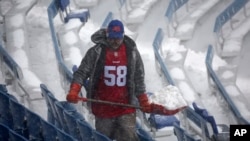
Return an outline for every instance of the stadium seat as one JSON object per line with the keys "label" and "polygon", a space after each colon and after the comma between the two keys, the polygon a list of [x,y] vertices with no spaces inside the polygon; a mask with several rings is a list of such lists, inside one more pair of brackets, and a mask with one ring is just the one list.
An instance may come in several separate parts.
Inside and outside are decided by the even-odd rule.
{"label": "stadium seat", "polygon": [[102,24],[101,28],[107,28],[109,23],[110,23],[111,20],[112,22],[113,18],[113,13],[111,12],[109,12],[104,21]]}
{"label": "stadium seat", "polygon": [[26,122],[25,117],[25,112],[26,108],[21,104],[14,100],[10,99],[9,102],[10,111],[13,118],[13,130],[19,134],[27,138],[28,138],[28,131]]}
{"label": "stadium seat", "polygon": [[11,113],[9,107],[9,100],[10,98],[8,94],[1,91],[0,92],[0,123],[1,123],[9,127],[10,128],[14,127],[13,126],[13,122]]}
{"label": "stadium seat", "polygon": [[83,141],[92,141],[94,139],[93,134],[94,130],[88,122],[80,120],[77,120],[77,125],[79,129],[80,134]]}
{"label": "stadium seat", "polygon": [[70,19],[74,19],[76,18],[80,19],[81,22],[86,23],[89,17],[90,17],[90,13],[89,13],[88,9],[76,10],[72,11],[70,7],[70,0],[59,0],[59,6],[62,12],[62,14],[64,18],[64,22],[67,23]]}
{"label": "stadium seat", "polygon": [[67,132],[68,133],[69,131],[67,126],[66,123],[63,112],[65,110],[69,112],[75,112],[77,111],[73,104],[66,101],[55,101],[54,103],[55,109],[57,113],[59,122],[61,123],[63,131]]}
{"label": "stadium seat", "polygon": [[2,84],[0,84],[0,91],[4,92],[5,93],[9,92],[8,91],[6,87],[6,85]]}
{"label": "stadium seat", "polygon": [[[202,116],[207,122],[211,124],[213,131],[212,135],[211,135],[213,139],[217,141],[217,140],[220,141],[225,141],[229,140],[230,134],[230,130],[228,126],[224,124],[216,124],[216,122],[213,116],[209,115],[207,111],[203,111]],[[218,129],[218,128],[220,128],[220,133]]]}
{"label": "stadium seat", "polygon": [[204,119],[209,123],[211,124],[213,130],[213,134],[217,134],[216,135],[219,133],[218,130],[216,122],[213,116],[211,115],[209,115],[208,111],[206,109],[202,109],[198,107],[196,103],[193,103],[193,107],[194,107],[196,113],[197,113]]}
{"label": "stadium seat", "polygon": [[41,129],[43,140],[44,141],[56,141],[57,139],[57,129],[60,129],[58,128],[52,124],[42,119],[40,120],[41,122]]}
{"label": "stadium seat", "polygon": [[94,141],[113,141],[111,139],[106,136],[95,130],[93,132]]}
{"label": "stadium seat", "polygon": [[78,127],[77,126],[77,119],[80,120],[84,120],[80,114],[81,113],[75,112],[71,113],[64,110],[63,112],[67,127],[68,127],[69,133],[70,135],[79,140],[81,140],[81,136],[80,136]]}
{"label": "stadium seat", "polygon": [[175,123],[179,124],[181,122],[173,115],[169,116],[161,115],[154,114],[150,114],[150,115],[148,119],[149,122],[151,126],[155,128],[156,129],[160,129],[166,127],[173,126],[174,122]]}
{"label": "stadium seat", "polygon": [[0,124],[0,141],[28,141],[28,139],[24,137],[8,127],[2,124]]}
{"label": "stadium seat", "polygon": [[[9,131],[9,141],[29,141],[29,140],[15,132],[16,131],[10,130]],[[6,139],[6,141],[7,141],[7,140]]]}
{"label": "stadium seat", "polygon": [[9,137],[8,131],[9,133],[9,128],[3,124],[1,122],[0,124],[0,141],[8,141]]}
{"label": "stadium seat", "polygon": [[209,115],[207,111],[203,111],[202,115],[201,115],[205,120],[211,124],[213,130],[213,134],[218,134],[218,131],[216,122],[213,116]]}
{"label": "stadium seat", "polygon": [[57,131],[58,141],[78,141],[75,139],[71,136],[63,131],[59,129]]}
{"label": "stadium seat", "polygon": [[177,124],[175,123],[173,124],[174,128],[174,133],[176,136],[178,141],[185,141],[184,138],[184,132],[186,131]]}
{"label": "stadium seat", "polygon": [[57,116],[55,111],[53,105],[50,104],[50,99],[51,99],[55,100],[54,96],[52,94],[47,88],[44,84],[41,84],[40,86],[42,93],[41,93],[42,95],[45,99],[46,104],[48,109],[47,112],[47,121],[53,124],[59,128],[61,128],[61,127],[57,121],[56,123],[56,120]]}
{"label": "stadium seat", "polygon": [[137,134],[140,140],[141,141],[155,141],[146,131],[141,128],[138,128],[137,130]]}
{"label": "stadium seat", "polygon": [[199,108],[195,102],[192,103],[192,104],[194,108],[194,111],[201,116],[204,111],[208,112],[207,111],[206,109]]}
{"label": "stadium seat", "polygon": [[[174,122],[175,123],[179,124],[180,122],[176,117],[175,115],[170,115],[170,116],[155,114],[150,114],[149,119],[148,117],[148,121],[151,127],[155,128],[156,130],[166,127],[173,126]],[[150,97],[154,95],[155,94],[151,92],[147,92],[148,97]],[[144,116],[145,118],[145,115]]]}
{"label": "stadium seat", "polygon": [[41,128],[41,117],[32,111],[26,108],[25,113],[25,115],[27,119],[27,124],[29,135],[29,140],[40,140],[42,139]]}

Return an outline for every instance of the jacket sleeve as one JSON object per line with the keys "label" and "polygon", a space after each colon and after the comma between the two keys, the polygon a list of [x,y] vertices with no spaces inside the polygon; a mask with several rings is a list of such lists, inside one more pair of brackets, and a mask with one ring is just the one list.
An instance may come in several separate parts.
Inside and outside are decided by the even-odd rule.
{"label": "jacket sleeve", "polygon": [[94,53],[94,49],[92,48],[90,48],[87,52],[83,59],[82,60],[80,65],[77,70],[78,71],[75,71],[73,75],[73,79],[72,82],[76,82],[82,85],[84,85],[84,82],[89,78],[93,67]]}
{"label": "jacket sleeve", "polygon": [[136,65],[135,72],[134,76],[135,74],[135,80],[134,78],[135,84],[135,95],[138,96],[141,94],[145,93],[146,92],[146,88],[144,80],[145,78],[144,65],[142,59],[138,50],[136,48]]}

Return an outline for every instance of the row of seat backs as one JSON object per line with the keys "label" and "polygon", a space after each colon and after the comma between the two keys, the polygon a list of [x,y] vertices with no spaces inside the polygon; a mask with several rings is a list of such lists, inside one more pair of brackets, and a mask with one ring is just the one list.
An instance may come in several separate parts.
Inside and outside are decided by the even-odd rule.
{"label": "row of seat backs", "polygon": [[[48,111],[52,111],[50,116],[48,114],[48,121],[72,136],[73,137],[80,141],[110,141],[112,140],[95,130],[85,119],[82,114],[78,112],[74,105],[66,101],[58,101],[54,96],[47,88],[44,84],[41,84],[40,86],[42,90],[42,95],[44,96],[48,109]],[[52,115],[53,118],[51,118]]]}
{"label": "row of seat backs", "polygon": [[[27,140],[34,140],[49,141],[54,140],[51,138],[55,138],[60,141],[74,141],[76,140],[63,131],[43,119],[37,114],[25,107],[21,104],[11,95],[2,91],[0,91],[0,124],[2,124],[0,134],[2,138],[10,138],[14,135],[9,135],[12,134],[16,134],[22,138],[24,138]],[[5,132],[7,131],[10,133],[7,135],[2,134]],[[51,130],[57,131],[56,132],[52,134]],[[14,138],[13,141],[15,141]]]}
{"label": "row of seat backs", "polygon": [[14,141],[28,141],[28,139],[27,139],[22,136],[18,134],[13,130],[11,129],[7,126],[1,123],[0,124],[0,141],[9,141],[7,140]]}
{"label": "row of seat backs", "polygon": [[[11,134],[16,134],[22,138],[26,140],[33,140],[50,141],[54,140],[65,141],[75,141],[77,138],[76,133],[76,129],[79,127],[80,132],[77,135],[81,135],[82,141],[111,141],[107,137],[94,130],[87,122],[83,120],[81,116],[75,112],[69,111],[63,111],[64,116],[66,120],[64,125],[69,126],[69,134],[56,127],[56,126],[44,120],[40,116],[26,108],[14,99],[10,99],[9,95],[6,95],[1,92],[0,99],[1,99],[1,109],[4,108],[6,113],[11,113],[11,116],[5,117],[6,114],[1,112],[1,124],[9,128],[1,129],[1,135],[0,137],[6,139],[11,135],[5,135],[7,130],[11,129]],[[5,119],[12,119],[10,124],[10,120]],[[59,101],[55,103],[60,104]],[[3,105],[10,105],[8,106],[2,106]],[[69,136],[72,135],[73,137]]]}

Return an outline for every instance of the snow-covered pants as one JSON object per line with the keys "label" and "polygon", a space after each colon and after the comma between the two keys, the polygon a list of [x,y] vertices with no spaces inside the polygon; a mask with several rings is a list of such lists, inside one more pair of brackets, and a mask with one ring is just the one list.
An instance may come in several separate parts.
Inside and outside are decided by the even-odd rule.
{"label": "snow-covered pants", "polygon": [[118,141],[139,141],[139,139],[136,133],[136,117],[135,113],[131,113],[133,114],[128,114],[113,118],[100,118],[96,117],[96,121],[95,124],[96,130],[107,136],[112,139]]}

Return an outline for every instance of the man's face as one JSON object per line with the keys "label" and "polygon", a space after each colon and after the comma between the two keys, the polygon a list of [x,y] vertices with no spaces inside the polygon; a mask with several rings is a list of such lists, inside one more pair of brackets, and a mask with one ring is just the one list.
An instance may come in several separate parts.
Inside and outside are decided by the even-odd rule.
{"label": "man's face", "polygon": [[119,48],[123,41],[123,38],[119,39],[121,38],[110,38],[106,39],[108,40],[109,45],[112,49],[117,50]]}

